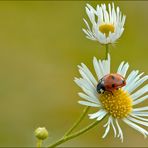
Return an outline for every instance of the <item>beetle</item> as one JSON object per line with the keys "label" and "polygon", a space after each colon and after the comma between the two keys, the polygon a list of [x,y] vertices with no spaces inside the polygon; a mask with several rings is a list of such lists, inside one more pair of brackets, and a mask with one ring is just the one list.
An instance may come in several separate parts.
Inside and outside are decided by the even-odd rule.
{"label": "beetle", "polygon": [[108,74],[104,76],[104,77],[100,79],[96,89],[99,94],[104,93],[106,91],[111,92],[113,95],[113,91],[117,90],[122,87],[126,85],[126,82],[124,77],[119,74],[115,73],[110,73],[112,74]]}

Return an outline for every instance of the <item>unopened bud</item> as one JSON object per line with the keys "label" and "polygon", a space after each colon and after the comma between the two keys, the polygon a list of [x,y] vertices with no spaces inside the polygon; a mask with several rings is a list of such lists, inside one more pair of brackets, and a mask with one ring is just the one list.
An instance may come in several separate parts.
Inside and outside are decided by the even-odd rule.
{"label": "unopened bud", "polygon": [[45,127],[40,127],[35,130],[35,135],[38,139],[43,140],[47,138],[48,136],[48,132]]}

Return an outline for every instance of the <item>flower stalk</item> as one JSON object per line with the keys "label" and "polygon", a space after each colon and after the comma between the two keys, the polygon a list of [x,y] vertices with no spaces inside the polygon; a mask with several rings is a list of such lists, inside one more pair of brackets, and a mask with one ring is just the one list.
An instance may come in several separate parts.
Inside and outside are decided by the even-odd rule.
{"label": "flower stalk", "polygon": [[37,148],[41,148],[41,147],[43,140],[39,139],[37,141]]}
{"label": "flower stalk", "polygon": [[65,136],[67,136],[72,133],[72,132],[80,123],[84,118],[88,112],[90,108],[89,106],[86,106],[83,111],[80,117],[79,118],[73,125],[66,133]]}
{"label": "flower stalk", "polygon": [[68,136],[64,136],[60,139],[54,143],[48,146],[50,148],[56,147],[57,146],[65,142],[78,136],[86,132],[96,126],[100,121],[96,121],[98,120],[95,121],[86,127],[75,133]]}

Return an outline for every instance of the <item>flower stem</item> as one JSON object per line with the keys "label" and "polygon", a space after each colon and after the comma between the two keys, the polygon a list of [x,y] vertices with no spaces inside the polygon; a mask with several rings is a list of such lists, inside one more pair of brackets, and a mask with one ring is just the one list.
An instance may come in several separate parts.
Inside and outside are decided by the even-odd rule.
{"label": "flower stem", "polygon": [[39,138],[37,141],[37,148],[41,148],[42,142],[41,138],[40,140]]}
{"label": "flower stem", "polygon": [[106,46],[106,51],[105,58],[107,61],[109,50],[109,44],[106,44],[105,48]]}
{"label": "flower stem", "polygon": [[66,133],[64,136],[66,136],[72,133],[72,132],[79,124],[84,118],[90,108],[88,105],[87,107],[85,107],[82,113],[78,119],[73,125]]}
{"label": "flower stem", "polygon": [[96,119],[96,121],[92,123],[86,127],[79,131],[75,133],[68,136],[64,136],[60,139],[54,143],[48,146],[49,148],[58,146],[59,145],[65,142],[78,136],[86,132],[97,125],[100,121],[97,121]]}

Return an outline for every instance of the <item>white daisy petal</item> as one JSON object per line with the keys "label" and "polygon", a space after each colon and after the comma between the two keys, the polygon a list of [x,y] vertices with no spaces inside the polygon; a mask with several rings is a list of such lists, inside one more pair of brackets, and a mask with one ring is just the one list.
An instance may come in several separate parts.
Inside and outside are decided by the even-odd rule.
{"label": "white daisy petal", "polygon": [[148,117],[148,112],[134,112],[133,110],[133,114],[139,116]]}
{"label": "white daisy petal", "polygon": [[96,11],[92,6],[87,3],[87,5],[86,3],[87,7],[95,13],[96,13]]}
{"label": "white daisy petal", "polygon": [[105,138],[107,135],[110,129],[110,125],[109,124],[106,128],[105,132],[102,137],[103,138]]}
{"label": "white daisy petal", "polygon": [[86,74],[87,72],[87,74],[89,78],[92,82],[94,85],[95,87],[97,84],[97,82],[95,78],[85,64],[81,63],[83,64],[81,64],[83,68],[82,69]]}
{"label": "white daisy petal", "polygon": [[143,125],[144,126],[148,126],[148,122],[141,121],[137,119],[133,118],[129,116],[127,117],[130,121]]}
{"label": "white daisy petal", "polygon": [[146,121],[148,122],[148,119],[144,118],[138,116],[133,113],[131,113],[130,116],[134,117],[141,120]]}
{"label": "white daisy petal", "polygon": [[111,120],[110,116],[107,122],[104,126],[105,127],[106,127],[105,133],[103,134],[102,138],[105,138],[109,132],[110,128]]}
{"label": "white daisy petal", "polygon": [[90,27],[87,21],[83,18],[83,20],[86,25],[88,30],[91,31]]}
{"label": "white daisy petal", "polygon": [[136,92],[131,95],[132,99],[134,100],[148,92],[148,85],[145,85],[144,87],[140,89]]}
{"label": "white daisy petal", "polygon": [[118,69],[117,72],[119,74],[121,74],[121,71],[123,67],[124,63],[124,62],[124,61],[120,63],[122,64],[120,64]]}
{"label": "white daisy petal", "polygon": [[81,86],[82,89],[86,94],[92,98],[97,98],[98,97],[97,94],[96,94],[93,92]]}
{"label": "white daisy petal", "polygon": [[88,7],[84,8],[86,9],[86,12],[92,24],[95,23],[95,15],[93,9],[88,9]]}
{"label": "white daisy petal", "polygon": [[83,78],[83,79],[87,81],[89,85],[94,86],[90,79],[89,79],[88,75],[86,75],[80,68],[79,72]]}
{"label": "white daisy petal", "polygon": [[88,82],[88,80],[80,78],[81,79],[75,78],[74,80],[76,84],[80,86],[81,87],[82,86],[87,89],[93,91],[91,92],[97,93],[96,90],[96,89],[92,84]]}
{"label": "white daisy petal", "polygon": [[131,86],[129,91],[127,92],[131,93],[143,83],[147,80],[148,80],[148,76],[144,76],[144,77],[140,79],[133,84],[133,86]]}
{"label": "white daisy petal", "polygon": [[135,82],[135,79],[139,72],[140,71],[132,71],[130,75],[128,77],[126,81],[126,87],[125,85],[124,90],[129,91],[131,87]]}
{"label": "white daisy petal", "polygon": [[117,131],[116,133],[116,129],[113,122],[113,118],[111,116],[111,124],[113,128],[114,133],[114,137],[116,137]]}
{"label": "white daisy petal", "polygon": [[87,106],[96,107],[100,107],[100,105],[93,103],[85,101],[78,101],[79,104]]}
{"label": "white daisy petal", "polygon": [[146,100],[147,98],[148,100],[148,95],[141,97],[133,101],[133,105],[136,105]]}
{"label": "white daisy petal", "polygon": [[94,37],[86,36],[86,38],[94,41],[96,40]]}
{"label": "white daisy petal", "polygon": [[99,100],[96,98],[91,97],[83,93],[78,93],[79,96],[84,99],[91,102],[95,103],[100,104]]}
{"label": "white daisy petal", "polygon": [[139,72],[138,70],[133,70],[135,71],[132,71],[129,75],[127,79],[127,85],[128,85],[134,80],[132,79],[136,79],[135,78]]}
{"label": "white daisy petal", "polygon": [[105,70],[101,61],[100,59],[98,62],[99,63],[100,69],[102,72],[103,76],[107,75],[106,74]]}
{"label": "white daisy petal", "polygon": [[148,106],[144,107],[138,108],[134,108],[133,111],[148,111]]}
{"label": "white daisy petal", "polygon": [[97,118],[98,121],[102,120],[107,114],[106,110],[104,113]]}
{"label": "white daisy petal", "polygon": [[121,140],[123,143],[123,133],[121,128],[119,124],[117,119],[115,120],[118,130],[119,133],[118,136]]}
{"label": "white daisy petal", "polygon": [[145,139],[147,137],[148,133],[146,130],[139,126],[129,120],[125,118],[124,117],[123,121],[130,126],[144,135]]}
{"label": "white daisy petal", "polygon": [[[139,82],[140,77],[144,74],[142,73],[140,74],[135,76],[131,83],[127,85],[129,86],[125,89],[130,93],[134,90],[132,89],[135,89],[135,86],[137,82],[138,80]],[[137,72],[137,74],[138,74],[138,73]]]}
{"label": "white daisy petal", "polygon": [[105,116],[107,113],[105,110],[102,109],[97,112],[92,114],[89,114],[89,118],[91,119],[100,118],[101,116],[101,118]]}
{"label": "white daisy petal", "polygon": [[123,77],[125,77],[128,69],[129,68],[129,64],[127,62],[122,68],[122,69],[120,73]]}
{"label": "white daisy petal", "polygon": [[96,58],[94,56],[93,63],[96,74],[98,78],[99,81],[103,76],[103,72],[102,74],[101,69],[98,62]]}

